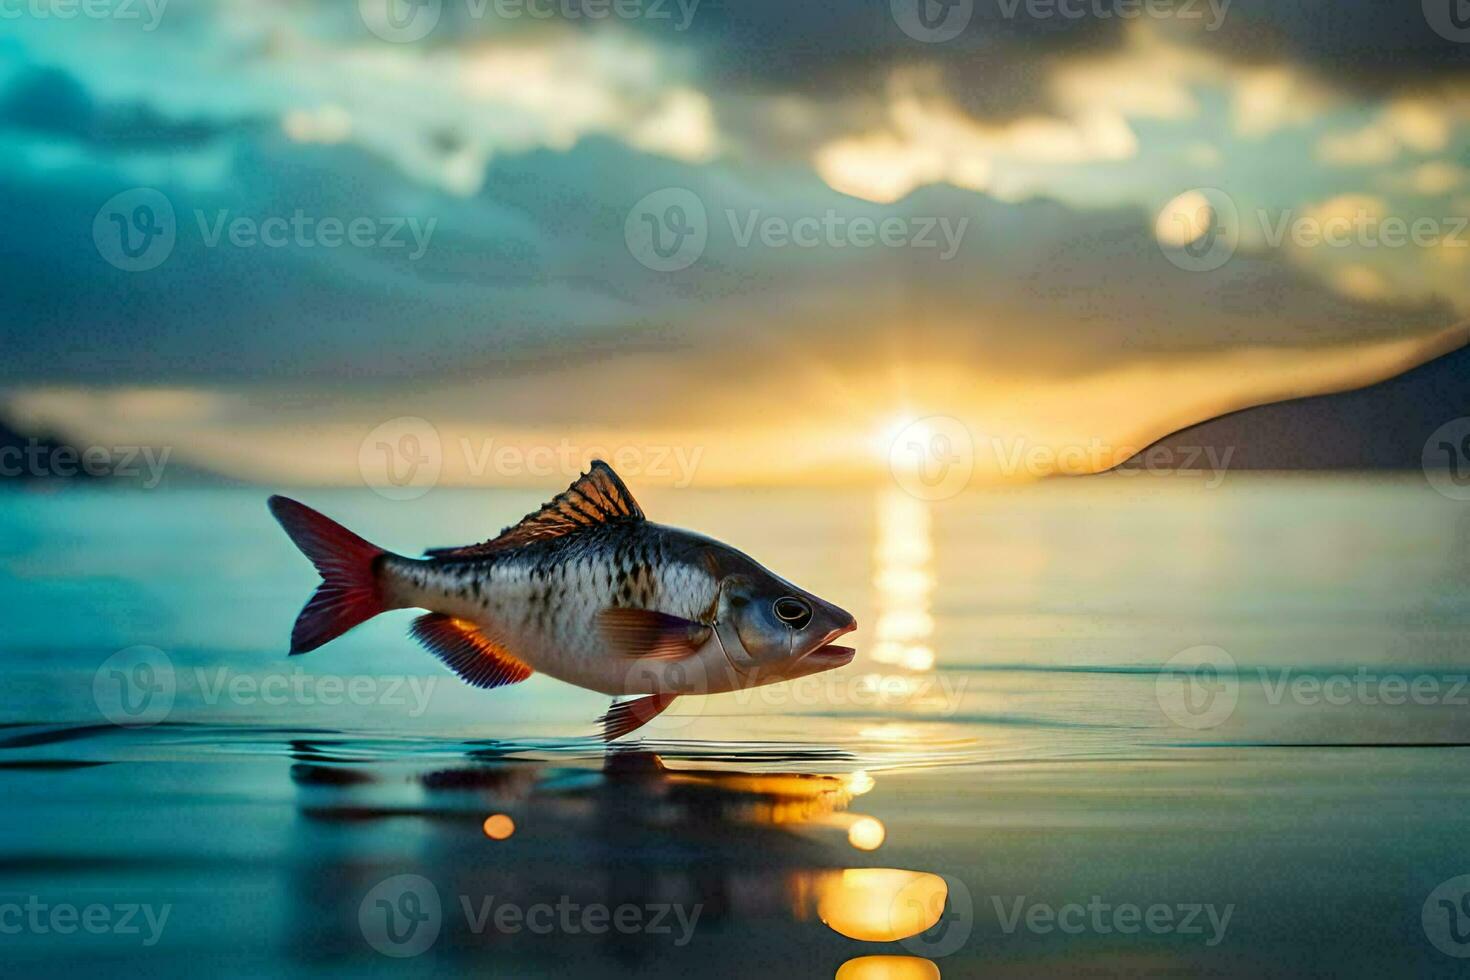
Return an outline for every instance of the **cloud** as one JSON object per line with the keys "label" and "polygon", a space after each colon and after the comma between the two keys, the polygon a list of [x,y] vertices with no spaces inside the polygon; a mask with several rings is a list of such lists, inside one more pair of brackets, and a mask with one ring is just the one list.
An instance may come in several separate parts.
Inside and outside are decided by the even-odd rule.
{"label": "cloud", "polygon": [[812,160],[818,173],[834,189],[873,201],[892,202],[922,185],[941,182],[973,190],[994,189],[1012,198],[1033,190],[1015,177],[995,188],[993,171],[1004,166],[1015,172],[1033,164],[1070,165],[1130,159],[1137,151],[1137,140],[1124,119],[1118,113],[1092,109],[1073,118],[1026,116],[999,123],[983,123],[966,115],[944,95],[918,78],[898,77],[890,94],[886,126],[864,135],[839,138],[817,149]]}
{"label": "cloud", "polygon": [[[1251,3],[1217,35],[1165,22],[1003,16],[987,3],[961,38],[936,46],[903,35],[883,3],[702,3],[686,32],[666,23],[504,23],[450,3],[437,30],[419,44],[387,44],[368,33],[352,5],[219,2],[172,8],[140,59],[138,36],[23,21],[2,51],[0,110],[0,248],[9,260],[0,379],[10,385],[184,389],[224,400],[236,420],[349,429],[384,413],[432,412],[467,428],[486,419],[524,433],[589,423],[656,433],[673,417],[688,431],[716,433],[723,418],[760,411],[818,444],[831,418],[894,412],[905,400],[951,402],[973,411],[977,391],[1008,393],[981,406],[996,425],[1027,426],[1027,391],[1165,373],[1186,364],[1203,378],[1241,352],[1305,360],[1441,327],[1469,303],[1456,246],[1388,252],[1270,249],[1251,239],[1219,270],[1191,273],[1160,251],[1154,217],[1172,199],[1197,206],[1205,188],[1222,188],[1247,217],[1268,207],[1325,219],[1371,196],[1376,215],[1452,214],[1465,118],[1455,70],[1431,86],[1333,61],[1355,50],[1360,28],[1312,40],[1296,15]],[[434,223],[422,257],[386,248],[238,245],[208,236],[214,221],[291,219]],[[102,202],[139,184],[164,193],[179,219],[173,252],[153,271],[130,273],[106,262],[92,236]],[[641,264],[627,237],[636,202],[675,188],[699,200],[706,243],[689,268],[666,273]],[[855,244],[853,228],[894,222],[902,245]],[[957,235],[951,259],[909,240],[922,228],[942,247],[941,220]],[[1178,393],[1134,410],[1169,419],[1184,409]],[[249,437],[206,419],[193,439]],[[93,411],[156,424],[127,401]],[[278,431],[252,457],[268,461],[286,440]],[[794,225],[818,229],[813,247],[791,241]],[[1059,393],[1051,412],[1078,410]]]}
{"label": "cloud", "polygon": [[1387,190],[1402,191],[1428,197],[1440,197],[1462,188],[1470,177],[1470,170],[1445,160],[1434,160],[1419,165],[1404,173],[1386,173],[1379,176],[1379,184]]}
{"label": "cloud", "polygon": [[[178,215],[178,239],[168,260],[150,273],[127,273],[106,264],[90,239],[97,208],[129,179],[106,165],[78,173],[70,189],[30,184],[14,169],[0,187],[0,201],[15,218],[0,230],[13,279],[0,336],[12,352],[3,368],[5,379],[178,381],[379,383],[398,378],[502,377],[545,365],[676,350],[691,367],[691,391],[703,372],[773,346],[805,345],[836,370],[852,370],[896,336],[918,354],[1043,375],[1092,370],[1133,357],[1238,345],[1325,344],[1446,322],[1445,307],[1421,302],[1358,308],[1276,254],[1244,252],[1216,274],[1192,274],[1172,266],[1154,242],[1151,217],[1139,208],[1082,209],[1050,201],[1010,201],[952,187],[926,187],[884,206],[829,190],[814,174],[723,168],[643,153],[618,140],[584,138],[563,152],[538,150],[501,157],[482,189],[470,196],[403,185],[393,169],[352,143],[298,144],[271,130],[235,148],[220,188],[160,183]],[[433,219],[434,235],[422,258],[410,261],[404,249],[210,244],[206,229],[223,215],[258,221],[300,212],[311,218]],[[677,274],[641,266],[625,240],[625,221],[638,199],[667,187],[687,188],[702,201],[709,240],[697,263]],[[759,223],[825,222],[898,221],[904,234],[895,247],[823,239],[811,247],[750,236]],[[544,398],[497,384],[499,411],[557,412]],[[101,357],[76,358],[80,336],[105,341]],[[940,220],[958,237],[954,257],[945,261]],[[772,375],[783,362],[780,358],[748,367],[752,377]],[[908,244],[923,228],[930,247]]]}
{"label": "cloud", "polygon": [[1420,99],[1397,100],[1384,108],[1372,123],[1355,130],[1327,134],[1318,142],[1317,155],[1323,162],[1340,166],[1363,166],[1387,164],[1407,152],[1422,154],[1440,152],[1448,145],[1454,127],[1458,121],[1453,107]]}
{"label": "cloud", "polygon": [[1305,124],[1319,117],[1331,102],[1331,96],[1319,83],[1286,65],[1239,68],[1234,83],[1233,119],[1236,132],[1248,138],[1257,138],[1268,135],[1285,127]]}

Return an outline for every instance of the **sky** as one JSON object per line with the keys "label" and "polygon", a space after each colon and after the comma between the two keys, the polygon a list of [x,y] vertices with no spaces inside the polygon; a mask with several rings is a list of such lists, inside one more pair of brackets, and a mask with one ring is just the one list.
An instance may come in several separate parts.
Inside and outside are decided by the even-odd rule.
{"label": "sky", "polygon": [[[1464,343],[1470,284],[1470,32],[1462,0],[1392,3],[1283,0],[419,0],[0,0],[1,397],[9,415],[86,442],[169,445],[175,459],[261,482],[360,485],[379,447],[428,459],[437,483],[554,485],[597,450],[652,482],[717,485],[866,479],[890,465],[900,440],[959,437],[983,447],[980,472],[1017,476],[996,447],[1088,448],[1084,470],[1105,467],[1173,430],[1244,405],[1367,384]],[[1040,458],[1022,476],[1058,467]]]}

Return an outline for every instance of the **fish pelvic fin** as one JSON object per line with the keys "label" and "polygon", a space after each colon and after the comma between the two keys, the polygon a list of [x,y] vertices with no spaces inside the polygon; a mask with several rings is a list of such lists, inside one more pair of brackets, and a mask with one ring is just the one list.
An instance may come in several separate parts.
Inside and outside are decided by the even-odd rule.
{"label": "fish pelvic fin", "polygon": [[437,613],[429,613],[416,619],[410,629],[411,634],[463,680],[474,686],[489,689],[521,682],[532,675],[533,670],[508,652],[472,622]]}
{"label": "fish pelvic fin", "polygon": [[607,463],[594,459],[589,469],[566,489],[536,511],[529,514],[494,538],[479,544],[453,548],[431,549],[425,553],[432,558],[468,558],[481,557],[541,540],[570,534],[599,524],[639,522],[645,520],[645,515],[626,486]]}
{"label": "fish pelvic fin", "polygon": [[292,499],[277,495],[269,498],[268,508],[296,545],[314,565],[323,580],[296,619],[292,632],[290,654],[297,655],[311,651],[387,609],[377,573],[380,560],[389,554],[322,514]]}
{"label": "fish pelvic fin", "polygon": [[678,694],[654,694],[614,703],[598,721],[602,728],[602,741],[610,742],[639,729],[665,710],[677,698]]}

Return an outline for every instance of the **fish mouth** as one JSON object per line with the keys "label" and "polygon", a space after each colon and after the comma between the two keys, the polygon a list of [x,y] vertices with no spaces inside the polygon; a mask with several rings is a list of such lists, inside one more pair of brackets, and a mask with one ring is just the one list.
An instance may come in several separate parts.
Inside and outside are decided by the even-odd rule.
{"label": "fish mouth", "polygon": [[827,669],[843,666],[851,662],[856,654],[855,648],[836,644],[831,641],[854,631],[857,627],[855,621],[852,621],[829,632],[818,646],[805,655],[804,660],[822,663]]}
{"label": "fish mouth", "polygon": [[856,652],[855,648],[831,644],[827,644],[808,653],[804,659],[813,662],[820,663],[827,668],[834,668],[844,666],[854,659]]}

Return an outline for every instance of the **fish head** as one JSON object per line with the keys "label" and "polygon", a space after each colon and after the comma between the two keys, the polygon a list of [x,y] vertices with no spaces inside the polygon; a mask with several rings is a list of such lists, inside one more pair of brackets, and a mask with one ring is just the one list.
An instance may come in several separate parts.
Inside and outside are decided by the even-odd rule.
{"label": "fish head", "polygon": [[846,665],[855,655],[853,648],[835,645],[832,641],[856,629],[856,621],[849,612],[784,580],[751,561],[752,566],[721,576],[715,634],[727,658],[740,671],[758,669],[764,676],[798,677]]}

